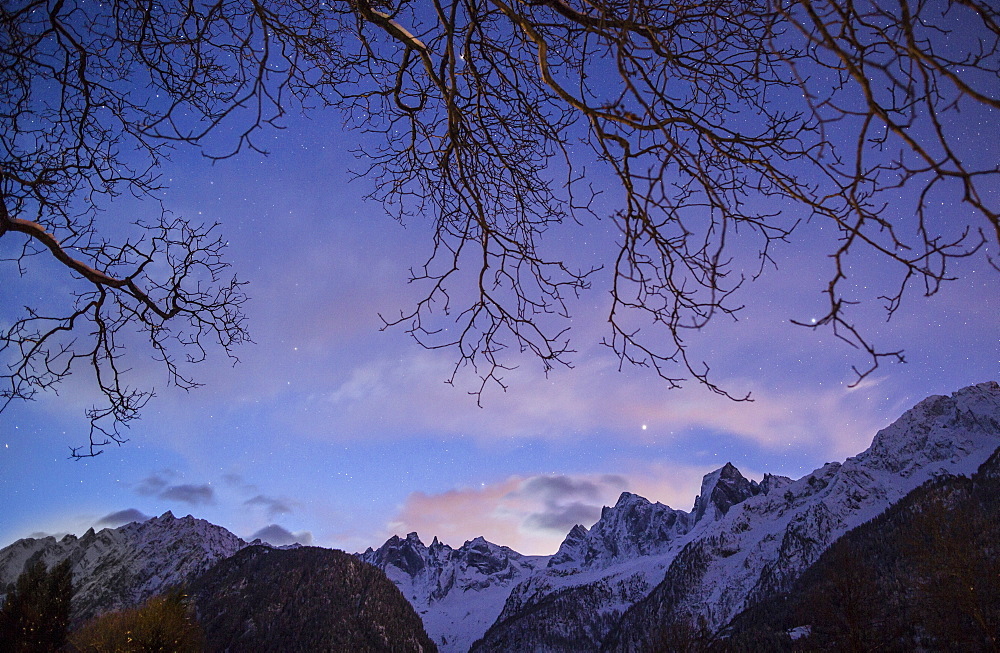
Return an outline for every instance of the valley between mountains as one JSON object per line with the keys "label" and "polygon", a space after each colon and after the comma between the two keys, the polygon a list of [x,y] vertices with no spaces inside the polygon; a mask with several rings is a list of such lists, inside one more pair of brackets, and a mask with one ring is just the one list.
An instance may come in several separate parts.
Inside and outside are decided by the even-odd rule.
{"label": "valley between mountains", "polygon": [[[564,651],[735,650],[786,650],[842,644],[871,624],[837,622],[838,605],[820,604],[850,572],[861,574],[852,583],[880,601],[865,608],[888,624],[884,609],[897,600],[898,628],[880,628],[865,641],[883,637],[885,650],[943,650],[958,636],[948,629],[964,624],[969,650],[996,643],[1000,598],[996,596],[998,524],[1000,481],[1000,385],[992,381],[923,400],[877,434],[867,450],[842,462],[831,462],[798,479],[769,475],[751,481],[730,463],[705,476],[698,496],[688,510],[673,508],[625,491],[594,525],[575,525],[552,556],[528,556],[478,537],[456,548],[432,538],[428,545],[416,532],[392,537],[379,548],[352,555],[315,547],[276,548],[244,541],[223,528],[190,516],[178,518],[170,513],[146,521],[65,538],[22,539],[0,550],[0,592],[7,591],[30,564],[40,560],[50,567],[69,558],[75,583],[70,622],[76,626],[102,613],[133,607],[178,585],[185,586],[210,650]],[[946,600],[956,614],[939,624],[922,618],[921,607],[950,586],[933,582],[940,566],[966,559],[971,588]],[[957,525],[977,524],[935,560],[924,555],[946,545]]]}

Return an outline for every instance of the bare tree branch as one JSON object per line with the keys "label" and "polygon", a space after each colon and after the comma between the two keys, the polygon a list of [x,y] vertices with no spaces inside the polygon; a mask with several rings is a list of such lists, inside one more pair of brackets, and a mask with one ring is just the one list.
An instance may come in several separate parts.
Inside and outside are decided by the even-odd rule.
{"label": "bare tree branch", "polygon": [[[986,0],[401,0],[138,2],[93,3],[82,0],[18,0],[0,5],[0,237],[8,263],[27,276],[36,256],[53,258],[81,285],[68,308],[52,316],[27,306],[2,337],[5,405],[54,387],[75,368],[91,369],[108,405],[93,409],[90,454],[123,437],[117,427],[133,419],[153,391],[135,389],[124,380],[122,329],[137,328],[177,385],[194,387],[174,356],[200,361],[210,340],[227,352],[246,339],[240,282],[228,278],[215,228],[195,227],[157,206],[158,170],[174,147],[197,146],[213,159],[260,148],[255,136],[293,111],[333,106],[380,144],[358,153],[377,199],[400,221],[430,220],[435,228],[429,255],[411,274],[425,292],[415,305],[384,321],[404,328],[422,345],[456,352],[452,382],[464,367],[478,374],[477,395],[503,380],[522,352],[538,357],[544,370],[573,363],[568,321],[574,297],[595,287],[608,292],[606,345],[626,364],[649,367],[672,387],[691,379],[733,399],[691,347],[691,335],[720,319],[737,319],[746,287],[774,264],[774,247],[794,240],[805,222],[833,228],[839,236],[830,249],[825,314],[811,320],[789,315],[795,325],[828,330],[861,352],[857,381],[904,353],[877,345],[857,318],[858,257],[880,262],[891,275],[878,274],[887,319],[915,293],[936,294],[951,279],[955,259],[978,255],[997,268],[999,163],[964,141],[967,116],[983,117],[1000,108],[1000,12]],[[107,241],[102,209],[122,193],[150,200],[160,217],[137,224],[138,240]],[[600,220],[617,236],[614,246],[595,256],[574,252],[559,240]]]}

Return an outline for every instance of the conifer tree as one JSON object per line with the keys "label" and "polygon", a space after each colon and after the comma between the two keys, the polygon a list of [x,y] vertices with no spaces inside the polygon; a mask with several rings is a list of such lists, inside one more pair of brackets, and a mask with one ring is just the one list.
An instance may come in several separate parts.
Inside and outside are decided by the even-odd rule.
{"label": "conifer tree", "polygon": [[8,593],[0,612],[0,648],[6,653],[48,652],[56,650],[66,642],[72,594],[72,572],[70,560],[66,558],[48,571],[41,559],[29,564]]}

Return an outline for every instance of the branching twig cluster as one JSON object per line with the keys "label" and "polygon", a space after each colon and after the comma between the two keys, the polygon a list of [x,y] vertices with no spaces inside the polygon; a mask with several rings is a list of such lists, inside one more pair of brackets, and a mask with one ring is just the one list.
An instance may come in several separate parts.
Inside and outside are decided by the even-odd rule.
{"label": "branching twig cluster", "polygon": [[[1000,98],[997,10],[984,1],[872,0],[850,3],[819,0],[522,0],[436,0],[432,12],[423,4],[403,2],[384,12],[358,2],[365,67],[356,101],[366,108],[366,127],[386,135],[384,148],[367,153],[381,179],[377,198],[397,206],[399,218],[432,214],[438,225],[432,256],[414,278],[431,282],[425,301],[387,324],[405,324],[424,346],[455,346],[462,363],[486,363],[483,382],[500,381],[498,351],[510,343],[535,353],[549,366],[571,352],[563,325],[541,316],[564,313],[566,293],[582,291],[597,276],[612,289],[607,343],[625,363],[651,367],[673,387],[691,377],[720,394],[729,394],[708,377],[708,364],[689,357],[686,334],[740,310],[737,290],[770,263],[773,244],[787,240],[800,221],[768,206],[798,206],[804,219],[828,222],[839,230],[824,316],[798,325],[826,328],[867,355],[867,365],[854,369],[860,381],[887,358],[902,360],[902,351],[881,351],[849,310],[857,301],[846,288],[849,257],[872,256],[897,267],[898,289],[884,298],[890,318],[915,280],[931,295],[949,278],[949,261],[977,253],[985,242],[1000,244],[1000,221],[986,191],[998,181],[997,161],[976,168],[960,144],[965,112],[996,108]],[[595,261],[576,262],[540,254],[543,236],[561,222],[593,217],[577,148],[581,138],[616,183],[605,191],[617,205],[612,216],[620,234],[617,250]],[[478,293],[445,321],[429,320],[433,309],[454,310],[449,288],[461,272],[478,274]],[[931,214],[939,193],[951,192],[957,203],[947,221]],[[756,248],[756,266],[746,267],[746,247]],[[459,328],[441,329],[454,318]],[[569,171],[561,184],[556,171]]]}
{"label": "branching twig cluster", "polygon": [[[167,214],[137,226],[138,240],[106,240],[99,210],[120,193],[156,200],[159,166],[175,146],[194,143],[215,158],[258,147],[254,139],[262,127],[277,126],[290,107],[337,106],[381,145],[359,152],[378,199],[400,220],[433,220],[432,253],[412,274],[426,288],[422,301],[385,323],[403,325],[423,346],[457,351],[456,373],[471,365],[482,384],[503,384],[511,349],[536,355],[546,368],[570,364],[569,301],[596,281],[611,290],[606,343],[626,363],[650,367],[673,387],[691,378],[729,397],[689,348],[688,334],[740,309],[738,291],[772,262],[773,246],[791,237],[803,218],[837,228],[825,315],[802,325],[828,328],[866,355],[858,380],[902,352],[880,350],[854,317],[850,266],[857,256],[871,256],[895,268],[899,284],[883,298],[891,318],[917,281],[931,295],[951,276],[950,262],[1000,245],[996,199],[997,161],[962,142],[964,118],[1000,109],[1000,12],[985,0],[402,0],[139,2],[94,3],[81,0],[20,0],[0,5],[0,240],[16,270],[28,275],[34,256],[52,256],[80,283],[68,310],[52,316],[29,307],[3,334],[4,401],[31,398],[85,363],[96,376],[107,405],[94,409],[91,453],[112,440],[151,395],[124,382],[119,332],[129,324],[143,333],[175,384],[193,386],[174,358],[179,350],[200,361],[210,338],[227,351],[245,339],[241,283],[227,278],[216,233]],[[605,256],[576,258],[551,244],[571,225],[604,218],[616,227],[617,243]]]}
{"label": "branching twig cluster", "polygon": [[[136,417],[154,391],[129,383],[123,355],[128,334],[137,332],[166,369],[168,381],[186,389],[196,385],[185,366],[201,361],[212,343],[233,357],[235,347],[248,339],[242,307],[246,300],[242,282],[229,275],[223,253],[226,244],[215,226],[195,225],[160,207],[158,168],[177,144],[206,145],[210,135],[221,134],[207,154],[217,158],[256,146],[253,137],[261,127],[276,124],[291,103],[325,98],[317,79],[342,64],[336,35],[321,28],[326,16],[303,5],[274,7],[232,2],[208,3],[89,2],[82,0],[22,0],[0,5],[0,233],[6,265],[4,285],[13,283],[11,272],[32,275],[40,256],[54,258],[74,281],[68,297],[42,303],[65,306],[57,313],[29,305],[0,332],[1,410],[15,400],[33,399],[40,391],[53,390],[74,371],[89,369],[105,402],[90,409],[90,445],[74,450],[74,456],[95,455],[104,445],[124,440],[123,427]],[[121,194],[147,200],[157,211],[152,219],[137,218],[130,234],[113,238],[102,211]]]}

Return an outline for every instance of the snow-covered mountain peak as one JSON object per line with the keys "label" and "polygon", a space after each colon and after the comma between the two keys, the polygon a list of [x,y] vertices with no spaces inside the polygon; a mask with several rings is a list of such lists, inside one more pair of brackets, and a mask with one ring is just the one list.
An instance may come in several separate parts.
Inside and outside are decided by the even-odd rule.
{"label": "snow-covered mountain peak", "polygon": [[[949,396],[934,395],[921,401],[889,426],[878,432],[868,450],[847,461],[846,465],[862,465],[870,469],[883,470],[906,477],[927,466],[939,467],[943,464],[954,464],[988,442],[993,442],[1000,429],[1000,383],[988,382],[963,388]],[[975,468],[958,470],[962,473],[971,474]]]}
{"label": "snow-covered mountain peak", "polygon": [[[558,567],[573,563],[584,558],[588,547],[587,538],[588,530],[583,525],[577,524],[572,528],[564,539],[556,553],[548,560],[548,567]],[[602,510],[602,519],[604,514]]]}
{"label": "snow-covered mountain peak", "polygon": [[599,520],[589,530],[580,525],[575,526],[565,538],[558,551],[549,561],[549,568],[558,568],[570,566],[580,569],[604,568],[621,560],[661,553],[671,548],[677,539],[689,531],[694,522],[690,514],[625,491],[613,507],[604,507]]}
{"label": "snow-covered mountain peak", "polygon": [[369,549],[358,557],[382,569],[422,616],[427,631],[442,651],[466,651],[496,618],[500,612],[512,586],[524,578],[546,559],[525,556],[507,547],[495,544],[480,536],[468,541],[456,550],[434,538],[430,547],[424,546],[416,533],[409,533],[405,540],[394,535],[377,550]]}
{"label": "snow-covered mountain peak", "polygon": [[440,542],[435,535],[429,548],[423,544],[417,533],[409,533],[405,539],[395,535],[391,537],[377,551],[370,548],[358,556],[363,560],[382,568],[394,579],[408,578],[407,583],[415,582],[419,577],[434,586],[431,591],[438,594],[449,591],[439,589],[435,584],[442,569],[449,567],[474,568],[488,576],[507,568],[509,559],[521,559],[522,555],[506,547],[489,542],[481,536],[468,541],[457,549]]}
{"label": "snow-covered mountain peak", "polygon": [[644,509],[647,506],[652,505],[652,502],[644,497],[624,490],[613,507],[606,506],[602,508],[601,520],[612,519],[614,514],[622,514]]}
{"label": "snow-covered mountain peak", "polygon": [[384,568],[388,571],[388,567],[394,567],[404,574],[411,577],[417,576],[424,570],[431,558],[427,547],[423,545],[416,532],[408,533],[405,539],[395,535],[391,536],[376,552],[370,549],[360,557],[367,562]]}
{"label": "snow-covered mountain peak", "polygon": [[965,388],[948,397],[936,396],[923,400],[875,436],[870,449],[841,463],[828,463],[796,481],[772,477],[758,485],[762,492],[733,506],[726,515],[693,531],[689,542],[675,557],[662,583],[643,602],[631,608],[617,627],[616,641],[608,643],[608,650],[640,650],[630,633],[643,624],[703,617],[710,628],[719,627],[757,600],[787,589],[841,534],[872,519],[927,480],[942,474],[970,475],[1000,446],[1000,384],[987,383]]}
{"label": "snow-covered mountain peak", "polygon": [[0,551],[0,587],[16,579],[30,561],[41,560],[50,567],[67,558],[71,559],[74,577],[78,579],[73,607],[73,619],[79,621],[109,610],[135,605],[175,585],[183,583],[204,571],[218,560],[231,556],[246,545],[244,541],[224,528],[190,516],[178,519],[169,512],[143,522],[133,522],[114,529],[106,528],[98,532],[91,528],[81,537],[67,536],[58,541],[53,537],[20,540]]}
{"label": "snow-covered mountain peak", "polygon": [[695,499],[693,511],[695,523],[699,522],[707,516],[709,520],[714,521],[725,515],[733,505],[738,504],[760,492],[760,487],[757,483],[747,480],[732,463],[727,462],[724,466],[706,475],[703,479],[699,496]]}
{"label": "snow-covered mountain peak", "polygon": [[484,537],[480,536],[466,542],[456,550],[456,552],[467,557],[473,554],[480,555],[488,555],[500,559],[513,558],[518,559],[524,557],[523,555],[506,546],[496,544],[488,541]]}
{"label": "snow-covered mountain peak", "polygon": [[776,475],[768,473],[765,473],[761,481],[758,486],[761,493],[766,495],[775,490],[785,487],[793,482],[793,479],[786,476]]}
{"label": "snow-covered mountain peak", "polygon": [[[638,504],[641,505],[650,504],[649,500],[636,494],[627,491],[623,491],[620,496],[613,509],[623,509],[629,506]],[[605,506],[605,510],[609,510],[609,508]]]}

